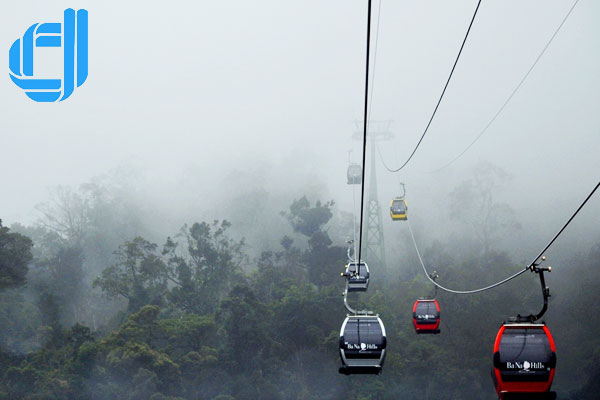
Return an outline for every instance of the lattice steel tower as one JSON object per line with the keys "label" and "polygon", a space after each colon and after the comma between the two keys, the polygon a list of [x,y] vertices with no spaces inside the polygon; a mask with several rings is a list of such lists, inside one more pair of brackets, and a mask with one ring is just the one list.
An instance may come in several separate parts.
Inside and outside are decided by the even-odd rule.
{"label": "lattice steel tower", "polygon": [[[363,227],[363,235],[366,235],[365,252],[364,260],[370,265],[374,266],[376,270],[381,271],[385,273],[386,269],[385,250],[385,244],[382,223],[382,215],[381,208],[378,198],[378,193],[376,171],[376,142],[393,139],[393,135],[389,128],[392,121],[369,121],[367,127],[367,135],[371,149],[371,153],[369,189],[368,201],[366,207],[366,226]],[[362,132],[359,131],[362,126],[362,121],[355,121],[358,131],[352,136],[356,139],[362,140]]]}

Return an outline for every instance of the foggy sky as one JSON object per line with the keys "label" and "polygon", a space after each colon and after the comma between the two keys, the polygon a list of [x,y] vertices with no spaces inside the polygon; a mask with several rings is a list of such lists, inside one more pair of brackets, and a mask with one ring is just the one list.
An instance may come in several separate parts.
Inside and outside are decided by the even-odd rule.
{"label": "foggy sky", "polygon": [[[0,80],[0,153],[2,157],[0,215],[5,224],[35,221],[35,205],[46,200],[48,188],[58,185],[78,185],[124,164],[142,170],[147,201],[168,207],[200,207],[204,200],[237,195],[221,182],[234,171],[262,170],[263,184],[274,190],[292,187],[294,193],[319,191],[339,202],[340,210],[352,210],[352,190],[344,183],[349,149],[356,160],[360,157],[359,142],[352,140],[355,120],[362,120],[367,2],[362,0],[232,1],[102,1],[7,1],[0,16],[0,43],[6,67],[10,45],[34,22],[61,22],[64,8],[86,8],[89,12],[89,78],[67,101],[55,104],[34,103],[6,77]],[[505,169],[513,178],[497,197],[510,203],[525,226],[522,235],[540,234],[539,247],[552,236],[600,177],[600,113],[600,54],[600,3],[581,0],[523,87],[480,141],[454,165],[437,174],[428,173],[450,161],[478,134],[524,75],[571,6],[572,1],[483,1],[448,91],[429,132],[411,163],[398,177],[384,171],[378,161],[379,190],[383,208],[398,191],[398,178],[407,183],[410,212],[419,216],[423,231],[436,235],[436,217],[457,206],[442,200],[479,160],[487,160]],[[412,150],[422,132],[443,87],[475,7],[477,1],[382,1],[371,119],[389,120],[396,139],[381,145],[387,163],[396,168]],[[569,233],[576,243],[578,229],[597,226],[600,200],[594,198]],[[374,0],[372,37],[374,41],[379,1]],[[582,241],[598,241],[598,230]]]}

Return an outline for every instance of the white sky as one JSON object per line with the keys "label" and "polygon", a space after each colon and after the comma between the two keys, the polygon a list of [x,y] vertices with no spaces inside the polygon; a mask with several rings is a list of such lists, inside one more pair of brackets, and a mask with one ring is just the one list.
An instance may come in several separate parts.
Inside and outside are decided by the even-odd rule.
{"label": "white sky", "polygon": [[[150,182],[164,182],[183,175],[192,168],[204,171],[209,182],[257,162],[301,171],[322,181],[346,209],[352,206],[351,193],[344,181],[349,148],[358,157],[358,142],[352,140],[353,121],[362,119],[366,14],[366,0],[225,0],[217,1],[24,1],[4,3],[0,16],[0,49],[7,67],[9,46],[34,22],[61,22],[64,8],[86,8],[89,12],[89,78],[65,103],[42,104],[31,101],[6,76],[0,80],[0,217],[7,223],[34,220],[33,205],[46,200],[48,188],[57,185],[77,185],[126,162],[141,166]],[[484,0],[445,98],[423,144],[402,176],[414,198],[423,199],[423,214],[440,205],[426,203],[440,181],[458,182],[466,177],[465,171],[479,160],[490,160],[516,177],[500,197],[514,204],[520,216],[541,216],[539,205],[559,204],[566,207],[562,214],[543,216],[549,227],[557,227],[600,178],[600,55],[600,2],[581,0],[531,76],[486,135],[454,166],[435,176],[426,173],[448,162],[477,135],[523,76],[573,3],[562,0]],[[372,112],[373,119],[390,119],[396,138],[381,148],[389,164],[395,166],[409,154],[422,132],[443,87],[475,7],[476,1],[415,1],[383,0],[382,5]],[[396,194],[398,178],[380,170],[380,192],[385,199]],[[600,200],[591,204],[587,221],[598,219]],[[379,1],[374,0],[374,30]]]}

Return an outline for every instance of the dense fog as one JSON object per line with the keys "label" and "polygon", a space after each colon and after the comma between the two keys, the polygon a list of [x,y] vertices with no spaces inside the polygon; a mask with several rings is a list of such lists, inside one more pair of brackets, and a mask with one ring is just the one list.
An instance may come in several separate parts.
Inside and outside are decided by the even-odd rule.
{"label": "dense fog", "polygon": [[[0,80],[0,148],[2,152],[0,217],[0,399],[74,398],[189,399],[313,398],[334,399],[496,399],[490,372],[494,339],[498,328],[510,315],[536,313],[543,302],[537,275],[529,272],[494,290],[467,296],[438,292],[442,315],[441,335],[415,335],[411,317],[413,300],[431,293],[409,233],[409,223],[426,267],[439,273],[439,283],[455,289],[471,289],[491,284],[527,266],[549,242],[600,180],[600,113],[599,3],[580,1],[519,90],[478,141],[465,154],[449,165],[487,125],[527,72],[574,3],[570,1],[483,2],[441,105],[417,153],[400,173],[388,172],[404,163],[421,136],[447,78],[477,2],[373,2],[370,88],[370,136],[365,151],[364,257],[366,250],[367,201],[376,199],[381,209],[386,264],[370,263],[372,278],[368,293],[349,296],[352,303],[378,313],[387,327],[389,352],[381,376],[340,376],[339,329],[346,313],[341,298],[347,241],[359,235],[361,186],[346,184],[348,163],[361,163],[367,1],[229,1],[213,2],[101,2],[23,1],[2,5],[0,32],[6,50],[33,22],[59,22],[66,7],[89,10],[89,79],[68,100],[54,104],[33,103],[7,79]],[[550,307],[543,319],[553,332],[558,360],[553,388],[561,399],[593,399],[600,388],[600,322],[597,311],[600,253],[600,194],[596,193],[547,252]],[[409,221],[392,221],[389,215],[390,200],[402,194],[405,184]],[[56,69],[61,61],[43,53],[34,68]],[[389,133],[385,141],[372,140],[381,131]]]}

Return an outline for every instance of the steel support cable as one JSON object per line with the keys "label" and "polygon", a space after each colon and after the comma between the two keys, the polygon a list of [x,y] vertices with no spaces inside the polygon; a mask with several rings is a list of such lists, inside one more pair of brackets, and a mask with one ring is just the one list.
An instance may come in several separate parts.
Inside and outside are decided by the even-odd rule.
{"label": "steel support cable", "polygon": [[421,265],[426,276],[435,286],[447,292],[455,294],[472,294],[484,291],[493,288],[509,281],[513,279],[527,271],[529,267],[525,268],[505,279],[501,281],[491,285],[482,288],[471,290],[455,290],[447,288],[441,285],[431,278],[428,273],[425,266],[423,261],[411,228],[409,220],[408,223],[409,231],[416,251]]}
{"label": "steel support cable", "polygon": [[413,157],[419,147],[425,136],[432,122],[441,103],[445,93],[447,89],[456,67],[468,37],[476,16],[482,0],[478,0],[477,6],[475,10],[464,38],[457,56],[445,85],[436,105],[427,125],[424,131],[417,144],[408,158],[400,167],[395,169],[389,168],[384,161],[382,156],[381,158],[383,163],[386,169],[390,172],[397,172],[403,169]]}
{"label": "steel support cable", "polygon": [[430,171],[430,173],[435,173],[449,166],[455,162],[465,154],[483,135],[499,116],[521,87],[532,71],[544,54],[564,24],[577,4],[579,0],[575,0],[575,1],[563,19],[532,65],[512,92],[503,104],[492,118],[473,141],[459,154],[449,162],[436,170]]}
{"label": "steel support cable", "polygon": [[[375,39],[374,54],[373,68],[371,86],[371,90],[369,104],[368,115],[370,118],[372,106],[375,76],[375,70],[377,58],[377,54],[379,31],[380,22],[381,2],[383,0],[379,0],[377,22],[376,35]],[[354,233],[354,261],[356,261],[356,257],[358,253],[356,248],[358,244],[356,240],[356,228],[354,212],[353,211]],[[353,188],[353,193],[354,211],[356,207],[354,197],[354,186]],[[361,210],[362,208],[362,202],[361,204]],[[361,221],[361,227],[362,225],[362,219]],[[364,185],[364,179],[363,182]]]}
{"label": "steel support cable", "polygon": [[359,229],[359,242],[357,262],[360,263],[361,261],[363,230],[364,199],[365,187],[366,152],[367,138],[367,125],[368,111],[369,65],[371,19],[371,12],[372,0],[368,0],[367,34],[366,43],[366,65],[365,82],[364,105],[363,137],[362,171],[361,184],[360,220]]}
{"label": "steel support cable", "polygon": [[600,186],[600,182],[598,182],[594,188],[578,208],[564,225],[547,245],[529,265],[528,267],[535,265],[540,258],[562,233],[574,218],[584,206],[593,195]]}
{"label": "steel support cable", "polygon": [[354,249],[353,257],[355,262],[357,253],[356,245],[357,247],[356,234],[356,209],[355,188],[356,184],[352,184],[353,190],[352,188],[353,194],[353,210],[352,214],[353,220],[353,241],[352,245]]}
{"label": "steel support cable", "polygon": [[[369,93],[368,88],[369,79],[370,43],[371,17],[371,10],[372,0],[368,0],[367,34],[366,47],[366,63],[365,84],[364,107],[363,136],[362,166],[361,187],[361,191],[359,235],[358,257],[354,254],[357,270],[358,272],[361,260],[363,229],[364,199],[365,177],[366,152],[367,136],[368,97]],[[366,310],[359,311],[352,308],[348,303],[348,293],[349,281],[347,276],[346,287],[344,291],[344,305],[348,311],[356,315],[361,314],[368,315],[370,312]]]}
{"label": "steel support cable", "polygon": [[534,260],[523,269],[516,273],[496,283],[482,288],[471,290],[455,290],[446,288],[433,280],[428,273],[423,261],[411,228],[410,221],[407,221],[411,237],[421,265],[426,277],[437,287],[445,291],[456,294],[472,294],[484,291],[501,285],[513,279],[531,269],[531,267],[537,265],[536,263],[563,232],[600,186],[600,182],[598,182],[594,188],[582,203],[553,238],[537,256]]}
{"label": "steel support cable", "polygon": [[373,66],[371,85],[371,91],[370,95],[369,106],[368,117],[371,118],[371,113],[373,101],[373,96],[375,85],[375,80],[376,64],[377,58],[378,42],[380,23],[381,6],[382,0],[379,0],[377,20],[377,24],[374,49]]}

